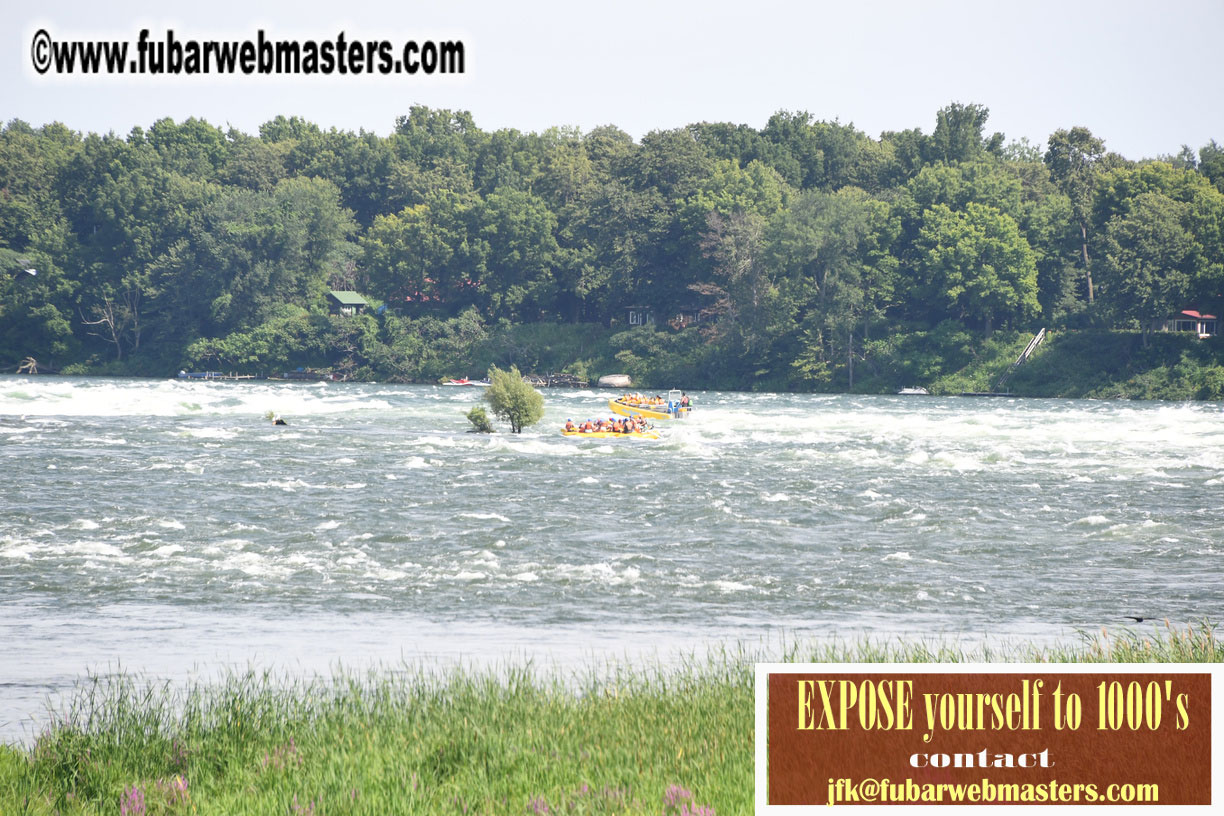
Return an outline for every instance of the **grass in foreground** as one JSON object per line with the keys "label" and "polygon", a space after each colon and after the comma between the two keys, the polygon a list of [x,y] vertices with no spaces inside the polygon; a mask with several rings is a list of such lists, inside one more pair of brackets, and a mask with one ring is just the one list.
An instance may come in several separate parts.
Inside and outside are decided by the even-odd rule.
{"label": "grass in foreground", "polygon": [[[324,816],[331,814],[647,814],[706,816],[751,813],[753,798],[753,662],[779,660],[779,655],[742,652],[717,654],[676,668],[614,669],[575,680],[540,676],[527,667],[498,671],[392,672],[301,681],[248,672],[214,687],[196,687],[180,692],[123,677],[83,681],[68,708],[31,747],[0,747],[0,813],[133,816],[181,814]],[[1224,658],[1211,625],[1128,631],[1087,637],[1078,646],[959,649],[955,645],[863,642],[787,646],[780,660],[828,662],[1217,662]]]}

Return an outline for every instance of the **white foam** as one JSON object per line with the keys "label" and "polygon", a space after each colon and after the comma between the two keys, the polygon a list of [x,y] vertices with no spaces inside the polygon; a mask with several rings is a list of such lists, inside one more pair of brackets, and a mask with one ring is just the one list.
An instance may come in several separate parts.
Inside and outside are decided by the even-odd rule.
{"label": "white foam", "polygon": [[0,550],[0,556],[21,560],[31,560],[33,554],[37,551],[38,547],[31,542],[23,542],[6,546]]}
{"label": "white foam", "polygon": [[496,520],[504,522],[508,522],[511,520],[507,517],[496,513],[486,513],[480,512],[476,513],[470,512],[463,512],[456,514],[462,518],[469,518],[479,520]]}
{"label": "white foam", "polygon": [[1101,515],[1091,515],[1076,520],[1073,524],[1089,526],[1097,526],[1109,524],[1110,520],[1106,517]]}
{"label": "white foam", "polygon": [[240,483],[240,486],[250,488],[275,488],[280,489],[286,492],[296,492],[297,489],[318,487],[298,479],[278,480],[270,479],[263,482],[248,482]]}
{"label": "white foam", "polygon": [[409,577],[408,573],[398,570],[381,567],[376,567],[366,573],[366,577],[389,582],[399,582]]}
{"label": "white foam", "polygon": [[257,553],[244,551],[232,554],[223,560],[219,565],[222,570],[236,570],[253,577],[273,578],[287,576],[291,571],[286,566],[276,564],[267,558]]}
{"label": "white foam", "polygon": [[570,565],[558,565],[554,570],[558,577],[565,579],[573,579],[613,586],[636,583],[640,578],[640,571],[631,566],[618,573],[612,564],[604,562],[599,562],[592,564]]}
{"label": "white foam", "polygon": [[724,580],[716,580],[710,582],[710,586],[722,592],[727,593],[750,591],[755,588],[751,585],[739,582]]}
{"label": "white foam", "polygon": [[86,540],[73,542],[67,546],[68,553],[91,557],[102,556],[111,558],[122,559],[127,557],[123,550],[111,544],[97,541]]}
{"label": "white foam", "polygon": [[190,428],[182,431],[183,435],[194,438],[203,439],[213,439],[228,440],[237,437],[237,432],[228,429],[220,428]]}
{"label": "white foam", "polygon": [[[34,378],[21,381],[21,389],[0,393],[0,415],[10,414],[44,416],[188,416],[227,415],[247,417],[252,423],[262,423],[268,410],[289,418],[363,411],[388,410],[392,405],[385,399],[350,391],[330,393],[328,389],[297,383],[273,383],[261,381],[234,382],[191,380],[129,381],[98,378]],[[187,432],[194,434],[209,430],[195,428]]]}

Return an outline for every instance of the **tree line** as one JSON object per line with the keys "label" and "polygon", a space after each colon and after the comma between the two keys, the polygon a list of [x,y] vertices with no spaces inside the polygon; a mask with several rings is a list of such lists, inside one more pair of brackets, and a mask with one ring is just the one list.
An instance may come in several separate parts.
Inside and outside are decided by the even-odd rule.
{"label": "tree line", "polygon": [[[634,138],[617,128],[482,131],[468,112],[412,107],[389,135],[322,129],[302,119],[277,117],[251,135],[196,120],[162,120],[121,137],[11,121],[0,132],[0,359],[8,371],[26,356],[64,370],[161,375],[199,364],[268,372],[295,365],[328,367],[358,376],[412,381],[486,370],[489,364],[566,368],[584,374],[615,368],[653,377],[683,377],[693,386],[842,389],[898,351],[1040,326],[1138,329],[1187,306],[1217,314],[1224,305],[1224,148],[1216,143],[1138,162],[1107,151],[1104,140],[1081,126],[1055,131],[1043,146],[989,132],[986,106],[954,103],[938,111],[930,134],[917,128],[870,137],[852,125],[818,120],[804,112],[778,112],[762,127],[706,122]],[[328,289],[357,289],[379,308],[350,319],[328,314]],[[630,308],[654,315],[654,324],[630,325]]]}

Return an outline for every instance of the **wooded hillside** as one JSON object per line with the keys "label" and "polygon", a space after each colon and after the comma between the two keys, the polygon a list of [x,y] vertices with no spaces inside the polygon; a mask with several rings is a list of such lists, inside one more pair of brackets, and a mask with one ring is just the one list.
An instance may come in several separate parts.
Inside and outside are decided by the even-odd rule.
{"label": "wooded hillside", "polygon": [[[1186,307],[1217,315],[1224,309],[1224,148],[1217,143],[1139,162],[1108,152],[1104,139],[1079,126],[1056,131],[1044,146],[1012,141],[988,130],[988,109],[953,103],[936,113],[934,128],[869,136],[848,125],[780,111],[761,128],[704,122],[635,139],[617,129],[485,132],[464,112],[413,107],[388,136],[323,129],[299,119],[278,117],[253,136],[195,120],[162,120],[121,137],[9,122],[0,136],[0,366],[11,372],[24,357],[67,371],[163,375],[201,366],[266,374],[303,365],[363,377],[423,381],[484,371],[489,364],[594,375],[614,369],[697,387],[846,390],[855,379],[886,383],[896,355],[941,355],[947,344],[979,343],[1000,329],[1141,329]],[[328,290],[357,290],[372,306],[354,317],[330,313]]]}

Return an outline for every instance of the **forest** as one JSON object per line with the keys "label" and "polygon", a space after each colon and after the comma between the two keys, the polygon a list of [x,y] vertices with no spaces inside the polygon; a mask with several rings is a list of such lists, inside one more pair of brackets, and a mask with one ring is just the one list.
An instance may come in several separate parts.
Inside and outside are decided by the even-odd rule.
{"label": "forest", "polygon": [[[801,112],[777,112],[764,127],[705,122],[634,138],[617,128],[484,131],[467,112],[413,106],[388,135],[323,129],[299,118],[276,117],[251,135],[198,120],[161,120],[122,136],[78,133],[59,123],[37,127],[11,120],[0,134],[0,369],[12,373],[22,362],[60,373],[171,376],[180,370],[224,370],[265,376],[298,369],[344,378],[433,383],[447,376],[481,376],[490,365],[585,378],[625,371],[645,386],[800,391],[886,391],[950,376],[994,349],[1003,359],[1042,326],[1080,349],[1077,366],[1093,370],[1092,355],[1164,348],[1216,385],[1190,394],[1218,398],[1224,386],[1224,353],[1214,340],[1158,338],[1153,326],[1185,308],[1219,316],[1224,306],[1224,146],[1215,143],[1137,161],[1109,152],[1104,138],[1076,125],[1053,132],[1044,146],[990,132],[984,105],[952,103],[935,113],[934,128],[869,134]],[[328,292],[353,290],[370,305],[358,314],[337,314]]]}

